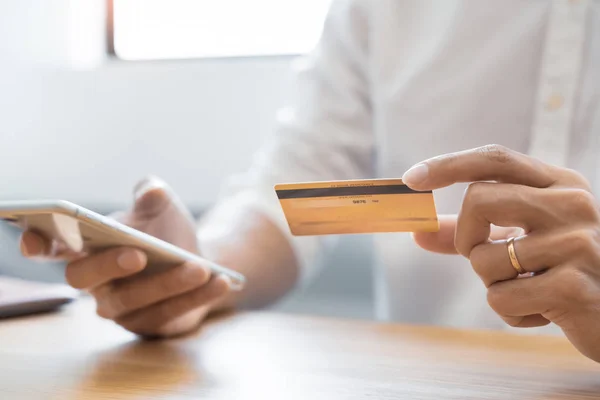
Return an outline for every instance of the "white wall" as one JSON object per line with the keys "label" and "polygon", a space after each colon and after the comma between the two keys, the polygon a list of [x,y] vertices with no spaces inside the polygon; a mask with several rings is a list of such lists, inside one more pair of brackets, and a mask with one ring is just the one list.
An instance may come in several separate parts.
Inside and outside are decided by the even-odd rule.
{"label": "white wall", "polygon": [[2,197],[61,197],[77,201],[121,204],[127,197],[133,183],[147,173],[158,174],[171,182],[187,202],[202,204],[212,201],[221,180],[230,173],[244,168],[263,137],[271,131],[274,114],[286,91],[287,62],[281,60],[243,61],[197,61],[132,65],[116,64],[93,71],[18,70],[3,78],[0,93],[0,150],[0,181],[2,185]]}
{"label": "white wall", "polygon": [[245,167],[263,138],[271,132],[276,110],[283,102],[289,88],[289,58],[210,60],[195,60],[174,62],[130,63],[116,61],[80,70],[70,68],[67,21],[69,0],[5,0],[0,5],[0,198],[59,197],[102,207],[122,206],[129,198],[130,189],[136,180],[148,173],[160,175],[169,181],[189,204],[200,207],[212,201],[224,177]]}

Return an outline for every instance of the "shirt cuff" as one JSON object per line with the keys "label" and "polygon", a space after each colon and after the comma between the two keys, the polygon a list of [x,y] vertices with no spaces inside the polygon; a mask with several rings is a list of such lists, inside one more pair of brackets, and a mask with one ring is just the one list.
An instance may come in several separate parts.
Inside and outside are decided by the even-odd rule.
{"label": "shirt cuff", "polygon": [[278,199],[273,188],[246,188],[232,195],[231,200],[243,207],[251,208],[261,213],[276,225],[284,235],[290,244],[292,248],[299,270],[299,280],[298,284],[301,288],[313,280],[318,271],[317,262],[317,257],[320,252],[321,243],[318,237],[305,236],[301,237],[293,236],[290,231],[288,224]]}

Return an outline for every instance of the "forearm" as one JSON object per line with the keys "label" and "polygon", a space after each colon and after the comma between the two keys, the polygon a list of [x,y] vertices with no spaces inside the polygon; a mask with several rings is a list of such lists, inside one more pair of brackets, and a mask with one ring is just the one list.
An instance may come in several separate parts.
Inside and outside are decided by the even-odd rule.
{"label": "forearm", "polygon": [[278,227],[259,211],[237,201],[233,200],[218,205],[202,219],[198,232],[199,245],[202,256],[215,262],[244,274],[248,280],[246,286],[242,292],[233,292],[219,304],[215,306],[215,311],[231,308],[254,308],[266,306],[284,295],[295,285],[299,274],[297,264],[290,244]]}

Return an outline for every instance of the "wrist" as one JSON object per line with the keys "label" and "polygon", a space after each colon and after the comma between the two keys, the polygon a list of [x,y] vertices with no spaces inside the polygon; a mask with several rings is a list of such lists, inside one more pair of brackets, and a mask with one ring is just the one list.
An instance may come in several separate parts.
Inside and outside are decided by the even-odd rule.
{"label": "wrist", "polygon": [[[231,311],[236,308],[236,305],[239,299],[239,292],[230,289],[224,296],[211,303],[208,307],[209,311],[209,314]],[[211,251],[211,246],[206,246],[205,244],[206,240],[200,240],[201,235],[200,231],[197,236],[196,246],[198,255],[208,260],[213,261],[222,266],[228,268],[228,263],[218,256],[220,252]],[[218,276],[213,276],[213,280]]]}

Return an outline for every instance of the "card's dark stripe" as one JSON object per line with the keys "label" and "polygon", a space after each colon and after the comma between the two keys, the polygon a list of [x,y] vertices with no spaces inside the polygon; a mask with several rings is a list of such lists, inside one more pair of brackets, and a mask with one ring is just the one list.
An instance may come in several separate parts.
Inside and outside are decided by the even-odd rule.
{"label": "card's dark stripe", "polygon": [[384,185],[380,186],[357,186],[345,187],[323,188],[294,189],[278,190],[276,192],[279,199],[307,198],[318,197],[352,196],[367,195],[401,194],[408,194],[431,193],[431,191],[416,191],[405,185]]}
{"label": "card's dark stripe", "polygon": [[[347,224],[351,224],[361,222],[361,219],[354,219],[356,220],[341,221],[337,220],[317,221],[305,221],[291,224],[295,226],[316,225],[329,225],[336,224],[340,225]],[[374,218],[362,218],[366,222],[399,222],[416,222],[437,221],[437,218],[402,218],[382,219],[384,220],[378,219],[374,221]]]}

